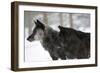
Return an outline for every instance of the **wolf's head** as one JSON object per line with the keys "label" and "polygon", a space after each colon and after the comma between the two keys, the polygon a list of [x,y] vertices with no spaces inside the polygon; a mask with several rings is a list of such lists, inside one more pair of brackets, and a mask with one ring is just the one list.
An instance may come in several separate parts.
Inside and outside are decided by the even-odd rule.
{"label": "wolf's head", "polygon": [[34,21],[35,25],[35,29],[34,27],[32,34],[26,39],[31,42],[35,40],[39,40],[43,39],[44,35],[45,27],[43,23],[38,20]]}

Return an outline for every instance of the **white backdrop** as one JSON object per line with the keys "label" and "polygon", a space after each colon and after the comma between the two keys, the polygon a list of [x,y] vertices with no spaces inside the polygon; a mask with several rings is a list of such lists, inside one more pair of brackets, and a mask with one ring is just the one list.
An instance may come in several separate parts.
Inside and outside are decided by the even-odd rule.
{"label": "white backdrop", "polygon": [[[10,42],[11,38],[10,39],[11,32],[11,15],[10,8],[11,10],[11,5],[10,5],[12,1],[15,1],[13,0],[0,0],[0,73],[14,73],[14,72],[10,70],[10,62],[11,56],[10,58],[11,50],[11,40]],[[62,69],[48,70],[32,71],[26,71],[25,73],[34,73],[32,72],[37,73],[42,73],[40,72],[47,73],[52,73],[50,72],[55,73],[57,72],[62,73],[67,73],[65,72],[70,73],[86,73],[84,72],[90,73],[88,72],[95,73],[99,73],[100,71],[100,66],[98,66],[98,67],[78,68]],[[97,9],[100,9],[100,4],[99,6],[100,0],[20,0],[23,1],[41,2],[50,3],[60,3],[64,4],[62,3],[69,4],[73,4],[88,5],[98,5],[99,8]],[[98,55],[100,55],[100,49],[99,51],[100,46],[98,44]],[[98,32],[100,31],[100,26],[99,24],[100,22],[98,22]],[[98,38],[98,43],[100,43],[100,38]],[[100,15],[98,14],[99,17],[97,18],[100,19]],[[100,34],[98,33],[98,37],[100,37]],[[98,58],[98,62],[100,61],[100,58]],[[99,12],[97,13],[100,13],[100,10],[98,10]],[[100,63],[98,63],[99,65],[100,65]],[[25,72],[21,72],[23,73]]]}

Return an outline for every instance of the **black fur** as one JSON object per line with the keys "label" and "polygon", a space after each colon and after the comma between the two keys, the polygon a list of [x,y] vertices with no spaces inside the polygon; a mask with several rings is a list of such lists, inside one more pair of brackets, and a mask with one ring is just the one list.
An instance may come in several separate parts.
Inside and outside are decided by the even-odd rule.
{"label": "black fur", "polygon": [[68,53],[67,56],[69,58],[76,58],[80,59],[85,58],[89,58],[90,56],[90,33],[86,33],[72,29],[73,28],[67,28],[60,26],[59,25],[60,33],[59,35],[62,39],[63,37],[62,41],[64,45],[64,47]]}
{"label": "black fur", "polygon": [[63,60],[69,59],[73,59],[75,58],[79,59],[88,58],[90,57],[90,35],[89,33],[85,33],[80,31],[76,31],[76,30],[70,28],[66,28],[61,26],[59,26],[60,32],[58,32],[49,27],[45,27],[43,23],[42,23],[38,20],[36,21],[35,22],[36,25],[32,33],[27,39],[27,40],[32,41],[36,40],[34,39],[34,35],[35,36],[37,32],[40,32],[37,30],[41,29],[42,33],[43,32],[41,36],[43,37],[39,40],[41,40],[41,43],[45,49],[46,50],[48,51],[53,60],[58,60],[59,58]]}

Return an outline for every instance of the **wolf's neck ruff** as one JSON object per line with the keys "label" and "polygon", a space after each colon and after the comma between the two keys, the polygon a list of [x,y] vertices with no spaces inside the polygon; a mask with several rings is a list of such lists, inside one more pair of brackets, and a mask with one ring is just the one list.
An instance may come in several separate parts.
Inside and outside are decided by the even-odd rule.
{"label": "wolf's neck ruff", "polygon": [[55,37],[59,35],[59,31],[58,33],[55,29],[54,31],[51,27],[45,27],[45,30],[44,31],[42,30],[44,32],[43,35],[43,39],[40,39],[41,44],[43,44],[44,39],[47,38],[50,40],[48,41],[52,41]]}

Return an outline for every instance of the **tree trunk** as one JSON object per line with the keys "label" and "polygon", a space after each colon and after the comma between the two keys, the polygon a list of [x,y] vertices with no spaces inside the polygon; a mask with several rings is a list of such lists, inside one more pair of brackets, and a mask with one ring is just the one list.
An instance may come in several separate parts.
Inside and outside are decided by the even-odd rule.
{"label": "tree trunk", "polygon": [[47,13],[43,13],[43,20],[46,26],[47,24],[48,26],[48,20]]}
{"label": "tree trunk", "polygon": [[62,13],[59,13],[60,23],[61,26],[63,26],[63,17]]}
{"label": "tree trunk", "polygon": [[69,19],[70,27],[73,28],[73,20],[72,15],[74,14],[70,13],[69,15]]}

